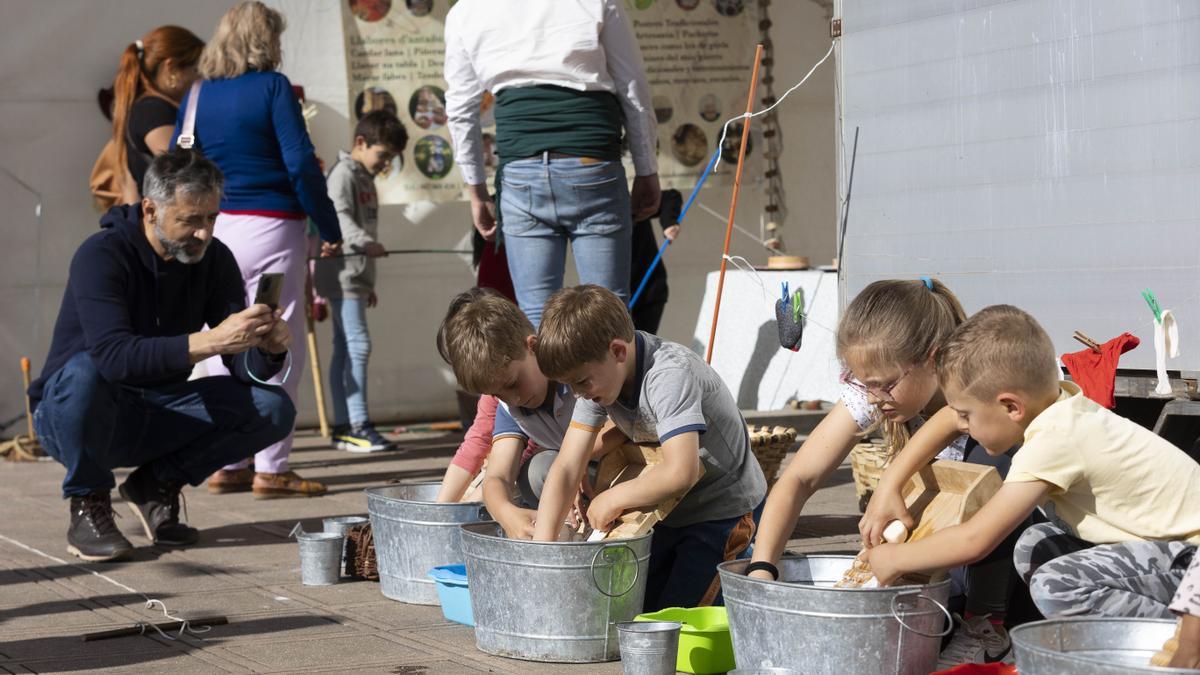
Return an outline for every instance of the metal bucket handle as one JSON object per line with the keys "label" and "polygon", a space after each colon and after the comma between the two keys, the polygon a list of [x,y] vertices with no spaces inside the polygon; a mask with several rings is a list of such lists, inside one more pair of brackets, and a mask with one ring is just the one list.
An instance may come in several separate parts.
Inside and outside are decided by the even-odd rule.
{"label": "metal bucket handle", "polygon": [[[632,590],[636,585],[639,579],[640,571],[640,567],[637,562],[637,553],[627,544],[621,543],[613,545],[607,545],[597,549],[590,564],[590,570],[594,587],[604,595],[611,598],[622,597]],[[602,588],[596,577],[596,564],[600,555],[606,551],[623,548],[629,551],[633,561],[634,569],[634,575],[633,579],[628,586],[622,591],[618,593],[612,593]]]}
{"label": "metal bucket handle", "polygon": [[[898,594],[893,596],[890,603],[891,614],[901,625],[905,629],[923,637],[930,638],[941,638],[949,634],[953,629],[954,620],[951,614],[947,608],[935,599],[928,596],[922,593],[919,592],[910,594]],[[947,619],[947,626],[941,633],[933,634],[926,633],[911,627],[907,624],[899,614],[897,608],[897,602],[900,598],[914,596],[918,599],[923,599],[932,603],[940,609]]]}

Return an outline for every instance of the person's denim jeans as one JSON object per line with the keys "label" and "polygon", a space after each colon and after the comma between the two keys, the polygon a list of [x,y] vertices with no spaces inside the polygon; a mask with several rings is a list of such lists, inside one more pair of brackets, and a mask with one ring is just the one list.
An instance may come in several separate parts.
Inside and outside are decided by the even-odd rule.
{"label": "person's denim jeans", "polygon": [[199,485],[212,473],[229,463],[240,461],[291,433],[296,411],[287,394],[278,386],[247,385],[227,375],[147,388],[106,382],[88,354],[83,351],[72,358],[46,382],[43,396],[34,414],[34,425],[44,450],[68,469],[63,482],[64,498],[115,488],[113,468],[149,466],[159,480]]}
{"label": "person's denim jeans", "polygon": [[550,159],[537,158],[514,161],[504,166],[500,197],[503,242],[519,306],[535,326],[539,325],[545,301],[563,285],[567,244],[571,244],[580,282],[600,285],[613,291],[626,302],[629,297],[632,219],[630,198],[624,169],[620,162],[573,158]]}
{"label": "person's denim jeans", "polygon": [[369,421],[367,395],[368,387],[367,366],[371,350],[371,343],[366,321],[366,298],[330,298],[330,305],[333,322],[333,350],[330,365],[330,392],[333,404],[333,421],[335,425],[363,424]]}

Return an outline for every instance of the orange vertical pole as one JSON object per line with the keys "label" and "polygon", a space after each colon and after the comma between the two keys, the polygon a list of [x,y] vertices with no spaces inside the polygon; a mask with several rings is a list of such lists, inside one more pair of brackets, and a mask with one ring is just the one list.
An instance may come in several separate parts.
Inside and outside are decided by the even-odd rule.
{"label": "orange vertical pole", "polygon": [[[743,127],[726,230],[717,291],[709,340],[706,355],[706,362],[711,363],[727,265],[735,212],[737,205],[751,120],[743,117]],[[759,69],[762,59],[763,47],[760,43],[756,49],[752,76],[746,106],[746,114],[752,113],[758,80]]]}
{"label": "orange vertical pole", "polygon": [[20,364],[23,378],[27,428],[29,439],[34,441],[36,438],[31,410],[31,404],[28,393],[31,382],[31,361],[26,357],[21,357]]}

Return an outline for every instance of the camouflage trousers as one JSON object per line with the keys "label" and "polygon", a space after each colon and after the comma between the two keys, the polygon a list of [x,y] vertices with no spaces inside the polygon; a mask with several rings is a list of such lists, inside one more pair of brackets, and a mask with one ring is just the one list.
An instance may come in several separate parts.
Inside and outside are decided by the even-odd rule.
{"label": "camouflage trousers", "polygon": [[1135,541],[1097,545],[1074,536],[1057,523],[1041,523],[1030,527],[1019,537],[1014,550],[1014,565],[1021,578],[1029,585],[1031,598],[1045,617],[1090,616],[1157,618],[1174,618],[1168,608],[1197,547],[1178,541]]}

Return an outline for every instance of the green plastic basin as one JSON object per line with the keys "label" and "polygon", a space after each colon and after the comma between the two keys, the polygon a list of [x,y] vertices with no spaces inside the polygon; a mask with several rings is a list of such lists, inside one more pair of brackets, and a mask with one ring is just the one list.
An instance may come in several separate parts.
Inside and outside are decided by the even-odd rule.
{"label": "green plastic basin", "polygon": [[673,621],[682,624],[676,666],[678,671],[703,675],[725,673],[736,668],[727,615],[726,607],[701,607],[697,608],[669,608],[635,617],[635,621]]}

